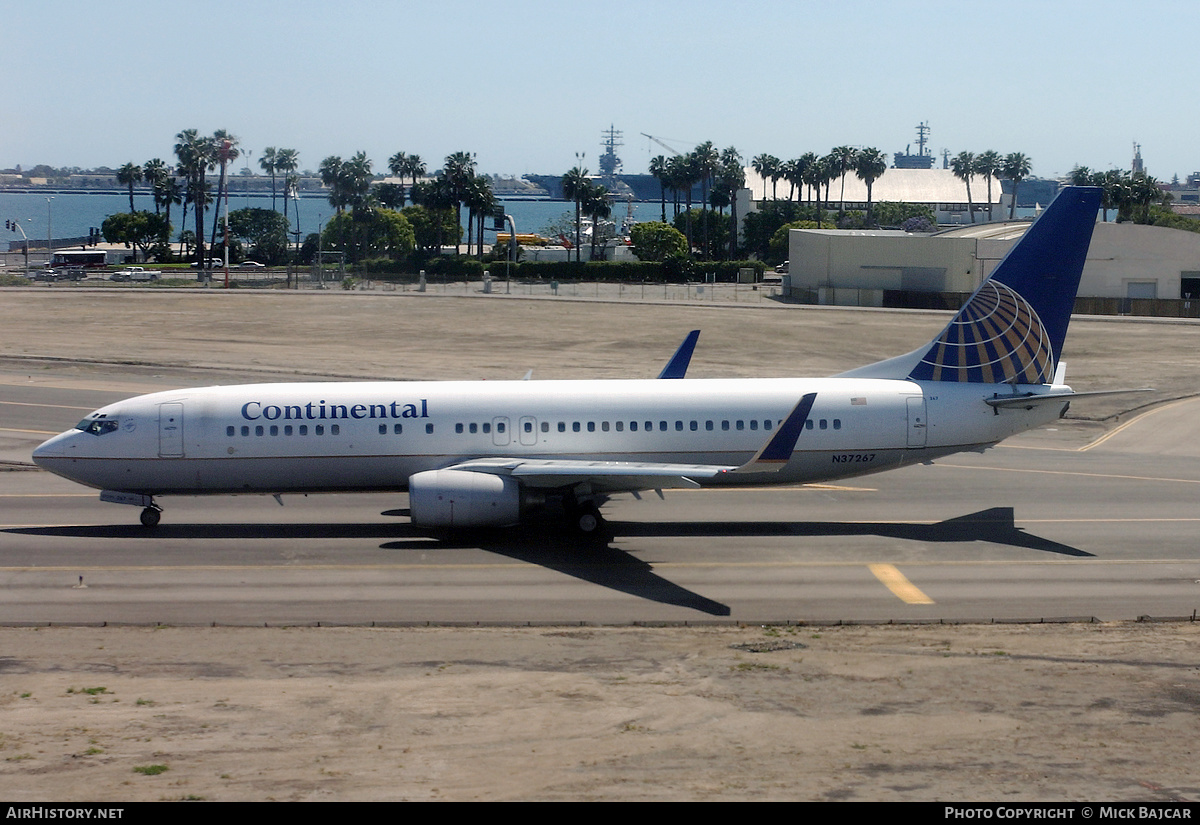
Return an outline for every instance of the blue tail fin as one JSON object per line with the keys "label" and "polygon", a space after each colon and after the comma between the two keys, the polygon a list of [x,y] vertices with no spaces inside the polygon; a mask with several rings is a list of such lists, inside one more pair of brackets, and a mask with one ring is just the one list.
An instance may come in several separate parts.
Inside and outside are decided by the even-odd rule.
{"label": "blue tail fin", "polygon": [[1067,187],[1062,190],[926,351],[910,374],[911,379],[983,383],[1040,384],[1051,383],[1065,337],[1103,191],[1097,187]]}

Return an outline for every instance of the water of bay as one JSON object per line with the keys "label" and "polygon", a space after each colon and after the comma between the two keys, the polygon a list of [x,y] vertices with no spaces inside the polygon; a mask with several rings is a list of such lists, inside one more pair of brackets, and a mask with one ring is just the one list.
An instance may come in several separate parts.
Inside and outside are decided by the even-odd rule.
{"label": "water of bay", "polygon": [[[19,221],[29,239],[45,239],[51,232],[54,238],[69,238],[87,236],[92,228],[99,228],[108,215],[129,211],[129,196],[124,194],[96,193],[43,194],[0,192],[0,219]],[[568,215],[573,222],[573,203],[561,201],[504,200],[505,212],[513,217],[518,233],[539,232]],[[303,236],[316,231],[335,212],[325,197],[305,197],[289,203],[289,216],[293,232],[298,228]],[[229,198],[230,210],[252,207],[271,209],[271,196],[237,194]],[[634,220],[657,220],[660,216],[659,203],[636,203],[632,205]],[[149,194],[134,194],[134,206],[139,210],[154,211],[154,203]],[[173,237],[182,229],[183,208],[176,206],[172,209]],[[629,211],[625,203],[617,203],[613,209],[613,220],[619,225]],[[0,237],[3,250],[8,248],[8,241],[21,240],[20,232],[5,231]],[[276,198],[276,207],[282,214],[284,201]],[[211,211],[206,221],[206,232],[211,231]],[[195,220],[188,214],[188,228]]]}

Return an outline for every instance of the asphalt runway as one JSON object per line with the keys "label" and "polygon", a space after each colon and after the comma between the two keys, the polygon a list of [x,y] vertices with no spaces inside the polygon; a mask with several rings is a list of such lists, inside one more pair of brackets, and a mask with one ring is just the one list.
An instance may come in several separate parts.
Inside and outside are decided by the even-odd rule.
{"label": "asphalt runway", "polygon": [[110,400],[188,383],[161,367],[126,367],[78,374],[0,375],[0,557],[0,623],[347,624],[561,624],[981,621],[1192,617],[1200,606],[1200,446],[1195,438],[1200,399],[1163,403],[1108,429],[1071,422],[1015,438],[995,449],[833,485],[730,491],[677,491],[614,499],[604,510],[614,537],[607,545],[585,544],[549,524],[438,541],[409,528],[404,495],[288,496],[281,507],[270,497],[163,498],[164,522],[155,532],[139,527],[136,508],[101,503],[94,492],[23,465],[33,446]]}

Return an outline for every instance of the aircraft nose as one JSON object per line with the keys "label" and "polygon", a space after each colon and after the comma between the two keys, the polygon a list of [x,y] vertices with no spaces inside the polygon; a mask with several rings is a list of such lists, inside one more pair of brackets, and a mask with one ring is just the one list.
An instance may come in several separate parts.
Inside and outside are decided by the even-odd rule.
{"label": "aircraft nose", "polygon": [[66,456],[66,442],[72,433],[65,432],[50,438],[34,449],[32,456],[34,463],[44,467],[47,460]]}

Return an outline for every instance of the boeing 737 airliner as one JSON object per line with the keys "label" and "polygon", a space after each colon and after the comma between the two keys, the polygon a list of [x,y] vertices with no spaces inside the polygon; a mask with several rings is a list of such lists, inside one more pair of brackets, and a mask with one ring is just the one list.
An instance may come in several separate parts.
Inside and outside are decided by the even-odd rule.
{"label": "boeing 737 airliner", "polygon": [[[413,524],[434,529],[516,525],[531,508],[560,501],[574,529],[594,533],[602,524],[599,507],[611,494],[677,487],[736,486],[827,481],[900,467],[963,451],[980,449],[1058,418],[1076,395],[1065,383],[1059,358],[1099,206],[1101,189],[1065,188],[934,341],[902,356],[828,378],[329,383],[271,384],[186,389],[145,395],[106,406],[34,450],[37,465],[101,491],[101,500],[140,506],[142,524],[156,526],[162,513],[154,497],[173,495],[407,490]],[[659,378],[681,378],[696,339],[693,332]]]}

